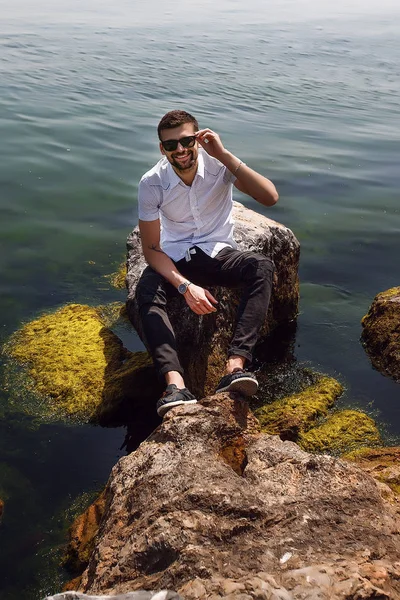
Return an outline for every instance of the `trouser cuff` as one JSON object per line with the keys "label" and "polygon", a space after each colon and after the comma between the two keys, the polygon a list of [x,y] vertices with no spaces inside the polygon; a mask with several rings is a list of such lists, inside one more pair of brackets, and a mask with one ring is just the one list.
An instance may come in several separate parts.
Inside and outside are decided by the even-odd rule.
{"label": "trouser cuff", "polygon": [[167,365],[162,367],[158,370],[158,374],[160,378],[164,376],[167,372],[174,371],[175,371],[179,373],[183,376],[184,372],[181,366],[179,365],[171,365],[169,366]]}
{"label": "trouser cuff", "polygon": [[239,348],[230,348],[228,351],[228,358],[233,355],[235,355],[243,357],[250,363],[252,362],[252,355],[251,353]]}

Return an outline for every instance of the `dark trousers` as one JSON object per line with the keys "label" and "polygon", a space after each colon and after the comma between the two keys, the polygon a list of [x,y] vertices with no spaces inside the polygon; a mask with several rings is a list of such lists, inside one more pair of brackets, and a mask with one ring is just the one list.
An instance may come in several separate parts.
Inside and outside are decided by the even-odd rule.
{"label": "dark trousers", "polygon": [[[213,259],[196,246],[196,253],[191,255],[191,261],[182,260],[175,262],[179,272],[191,282],[204,288],[211,286],[220,286],[230,288],[243,288],[238,309],[236,326],[227,356],[239,355],[251,362],[253,349],[269,306],[274,268],[273,262],[266,256],[249,251],[238,251],[229,247],[223,248]],[[179,296],[179,291],[149,266],[144,271],[137,285],[136,294],[144,334],[157,371],[161,375],[171,371],[183,372],[177,354],[175,336],[166,309],[167,300],[173,296]]]}

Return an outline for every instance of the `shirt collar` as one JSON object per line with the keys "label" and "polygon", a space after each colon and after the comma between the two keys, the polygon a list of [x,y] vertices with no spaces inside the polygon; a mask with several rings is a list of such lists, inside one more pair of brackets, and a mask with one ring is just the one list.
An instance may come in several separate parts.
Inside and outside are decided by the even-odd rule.
{"label": "shirt collar", "polygon": [[[171,164],[167,161],[167,172],[171,189],[183,181],[180,178],[176,173],[173,168]],[[198,156],[198,163],[197,174],[204,179],[204,158],[201,149],[199,149]]]}

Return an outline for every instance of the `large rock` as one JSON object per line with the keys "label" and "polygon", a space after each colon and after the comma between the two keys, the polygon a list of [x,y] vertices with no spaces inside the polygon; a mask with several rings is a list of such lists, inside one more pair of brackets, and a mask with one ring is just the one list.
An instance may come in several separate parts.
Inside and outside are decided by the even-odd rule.
{"label": "large rock", "polygon": [[[169,304],[168,311],[176,335],[179,356],[185,372],[186,383],[194,393],[200,397],[214,389],[217,382],[224,370],[227,349],[232,335],[239,295],[238,291],[209,288],[218,296],[219,310],[215,313],[201,318],[190,310],[182,298],[173,299]],[[240,249],[251,250],[265,254],[274,261],[276,268],[273,292],[269,309],[260,336],[260,341],[279,324],[288,323],[297,316],[299,295],[298,270],[300,248],[299,243],[290,229],[239,204],[234,202],[235,232],[235,239]],[[128,292],[127,305],[128,314],[138,333],[144,342],[135,296],[137,282],[146,264],[142,253],[139,230],[135,228],[128,238],[127,281]]]}
{"label": "large rock", "polygon": [[291,441],[281,441],[279,437],[259,433],[259,425],[245,404],[224,394],[204,399],[202,404],[174,408],[167,414],[161,426],[133,453],[119,460],[112,472],[106,491],[106,508],[89,562],[78,591],[89,594],[119,594],[140,589],[174,589],[186,599],[205,598],[296,600],[314,598],[320,600],[398,598],[400,593],[400,525],[398,507],[383,501],[377,482],[357,467],[329,456],[309,455]]}
{"label": "large rock", "polygon": [[396,287],[378,294],[375,298],[367,314],[362,320],[363,331],[362,335],[362,339],[372,363],[376,369],[400,382],[400,287]]}

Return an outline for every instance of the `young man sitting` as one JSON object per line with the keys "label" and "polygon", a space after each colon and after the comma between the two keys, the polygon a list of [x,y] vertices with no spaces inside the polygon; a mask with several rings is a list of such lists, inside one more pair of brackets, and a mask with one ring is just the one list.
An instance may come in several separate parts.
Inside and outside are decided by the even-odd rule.
{"label": "young man sitting", "polygon": [[216,391],[236,391],[248,396],[255,394],[258,388],[257,378],[245,369],[246,362],[251,363],[253,350],[269,304],[274,267],[272,261],[263,255],[248,251],[239,251],[233,238],[232,197],[232,186],[266,206],[273,206],[278,201],[278,194],[272,182],[252,169],[225,148],[218,134],[209,129],[200,129],[196,119],[187,112],[175,110],[166,114],[157,126],[162,158],[140,181],[138,197],[139,211],[139,225],[144,256],[149,266],[144,271],[137,285],[136,295],[144,333],[157,371],[166,380],[166,390],[157,403],[157,412],[162,417],[171,407],[198,402],[185,385],[183,371],[178,358],[174,333],[166,311],[166,303],[171,296],[181,294],[192,311],[201,316],[217,311],[217,301],[207,288],[210,286],[243,287],[234,333],[228,352],[225,375],[221,379]]}

